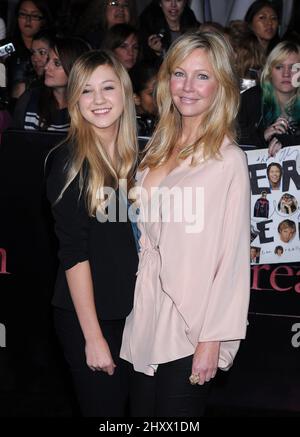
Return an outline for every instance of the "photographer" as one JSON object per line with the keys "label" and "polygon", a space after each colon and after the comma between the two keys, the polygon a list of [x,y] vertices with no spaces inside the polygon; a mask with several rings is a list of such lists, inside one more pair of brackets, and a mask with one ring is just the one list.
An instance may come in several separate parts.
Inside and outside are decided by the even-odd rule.
{"label": "photographer", "polygon": [[1,142],[1,136],[3,131],[10,127],[12,119],[8,110],[8,95],[6,85],[6,76],[7,76],[6,72],[5,61],[10,54],[14,52],[14,47],[12,43],[8,43],[0,46],[0,144]]}
{"label": "photographer", "polygon": [[261,85],[251,88],[242,94],[241,106],[239,114],[240,144],[253,144],[260,148],[268,147],[270,156],[274,156],[283,146],[288,145],[298,144],[300,139],[300,87],[295,85],[293,78],[296,74],[297,70],[293,70],[294,65],[300,63],[300,46],[292,42],[285,41],[278,44],[271,52],[268,57],[261,76]]}
{"label": "photographer", "polygon": [[148,60],[154,60],[158,58],[163,58],[165,53],[168,49],[172,42],[176,40],[179,36],[189,30],[198,28],[199,24],[193,12],[189,6],[187,0],[152,0],[150,4],[146,7],[140,16],[140,26],[141,38],[143,49],[144,58]]}
{"label": "photographer", "polygon": [[49,27],[52,23],[52,16],[48,4],[45,0],[20,0],[17,5],[15,11],[15,16],[12,25],[13,32],[10,36],[9,42],[12,42],[15,48],[15,51],[11,57],[6,62],[9,92],[11,99],[11,112],[15,103],[14,99],[18,99],[24,91],[23,82],[26,81],[26,77],[31,68],[31,48],[33,37],[41,30]]}

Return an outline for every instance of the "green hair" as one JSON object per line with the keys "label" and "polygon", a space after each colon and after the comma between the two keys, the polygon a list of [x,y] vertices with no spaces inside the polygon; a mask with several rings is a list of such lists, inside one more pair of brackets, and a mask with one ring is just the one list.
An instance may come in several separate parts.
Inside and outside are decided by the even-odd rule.
{"label": "green hair", "polygon": [[[261,75],[262,101],[262,113],[264,126],[268,126],[274,122],[281,114],[280,106],[276,96],[274,88],[272,84],[272,69],[277,63],[281,63],[289,54],[294,53],[300,55],[300,46],[297,44],[290,41],[284,41],[280,43],[272,50],[267,59]],[[284,109],[287,115],[298,125],[300,125],[300,89],[299,87],[294,96],[289,100]]]}
{"label": "green hair", "polygon": [[[267,81],[267,82],[262,83],[262,107],[263,121],[265,126],[271,125],[281,114],[281,109],[275,94],[275,91],[271,82]],[[288,103],[285,108],[286,114],[294,120],[298,124],[300,124],[300,99],[296,94]]]}

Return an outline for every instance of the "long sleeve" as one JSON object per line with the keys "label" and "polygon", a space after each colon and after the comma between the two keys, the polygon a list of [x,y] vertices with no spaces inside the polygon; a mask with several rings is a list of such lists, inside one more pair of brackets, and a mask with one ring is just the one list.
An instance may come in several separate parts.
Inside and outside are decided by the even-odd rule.
{"label": "long sleeve", "polygon": [[84,204],[84,200],[80,197],[79,180],[77,176],[64,193],[61,199],[57,201],[66,180],[66,163],[68,158],[67,145],[63,145],[53,152],[55,155],[52,161],[51,169],[47,181],[47,194],[52,206],[52,211],[55,221],[55,231],[59,241],[59,249],[58,256],[64,270],[68,270],[75,265],[88,259],[88,238],[89,218]]}
{"label": "long sleeve", "polygon": [[12,127],[15,129],[24,129],[26,111],[30,100],[31,99],[33,94],[33,90],[27,90],[19,97],[15,106],[14,112],[13,114]]}
{"label": "long sleeve", "polygon": [[226,171],[231,172],[232,179],[228,189],[226,200],[226,208],[223,221],[222,230],[223,239],[216,265],[216,269],[209,297],[204,321],[200,332],[199,341],[221,341],[220,360],[219,367],[227,367],[237,351],[240,342],[231,342],[244,338],[246,333],[247,319],[250,291],[250,264],[249,259],[250,237],[250,192],[249,177],[245,154],[234,154],[228,164]]}

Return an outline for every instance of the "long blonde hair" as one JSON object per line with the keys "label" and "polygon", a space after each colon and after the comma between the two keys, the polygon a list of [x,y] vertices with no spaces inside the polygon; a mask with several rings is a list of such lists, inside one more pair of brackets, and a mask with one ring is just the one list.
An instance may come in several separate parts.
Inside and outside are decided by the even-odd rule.
{"label": "long blonde hair", "polygon": [[[81,193],[83,186],[88,211],[91,216],[96,214],[97,208],[101,206],[103,199],[99,198],[99,193],[104,186],[111,187],[117,190],[120,179],[127,179],[128,191],[134,184],[134,172],[136,167],[137,151],[136,121],[134,100],[131,82],[127,72],[120,62],[110,52],[94,50],[84,54],[77,59],[70,73],[68,85],[68,108],[71,120],[70,127],[66,141],[72,145],[72,156],[68,166],[66,182],[58,200],[62,197],[63,193],[79,173]],[[95,69],[102,65],[109,65],[114,71],[120,81],[123,98],[124,109],[120,119],[116,145],[116,159],[114,164],[91,125],[84,119],[79,109],[78,101],[89,78]],[[84,174],[85,163],[87,166],[87,175]]]}
{"label": "long blonde hair", "polygon": [[[235,138],[235,126],[234,122],[238,111],[239,103],[239,85],[234,69],[234,60],[233,51],[230,45],[222,35],[216,32],[196,32],[185,34],[176,40],[170,48],[162,64],[158,75],[157,86],[157,102],[159,110],[160,119],[156,129],[146,148],[146,154],[139,168],[156,167],[167,161],[180,136],[182,124],[181,115],[173,103],[170,91],[170,78],[175,69],[196,49],[204,49],[208,54],[214,74],[218,83],[218,87],[215,98],[210,108],[204,115],[202,123],[197,132],[198,138],[193,144],[186,145],[177,157],[184,159],[196,152],[203,147],[203,154],[205,158],[216,157],[226,135],[233,142]],[[196,164],[196,158],[192,162]]]}

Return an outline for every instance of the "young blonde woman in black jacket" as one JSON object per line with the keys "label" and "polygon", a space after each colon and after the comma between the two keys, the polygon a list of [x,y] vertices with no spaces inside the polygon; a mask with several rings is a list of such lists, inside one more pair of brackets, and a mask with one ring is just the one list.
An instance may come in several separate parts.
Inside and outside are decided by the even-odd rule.
{"label": "young blonde woman in black jacket", "polygon": [[[70,129],[66,142],[51,153],[52,166],[47,184],[48,194],[55,220],[56,232],[60,244],[59,255],[60,264],[53,302],[55,309],[55,326],[71,371],[78,400],[83,416],[108,417],[124,415],[127,390],[127,368],[125,362],[119,359],[119,352],[125,319],[132,307],[137,264],[137,252],[131,223],[127,218],[127,199],[119,184],[120,179],[127,181],[128,189],[133,185],[137,151],[137,142],[135,132],[135,114],[131,82],[125,69],[114,56],[100,51],[92,51],[83,55],[75,62],[69,78],[68,91],[68,105],[71,121]],[[110,193],[106,204],[103,194],[106,189]],[[108,214],[116,208],[116,214]]]}

